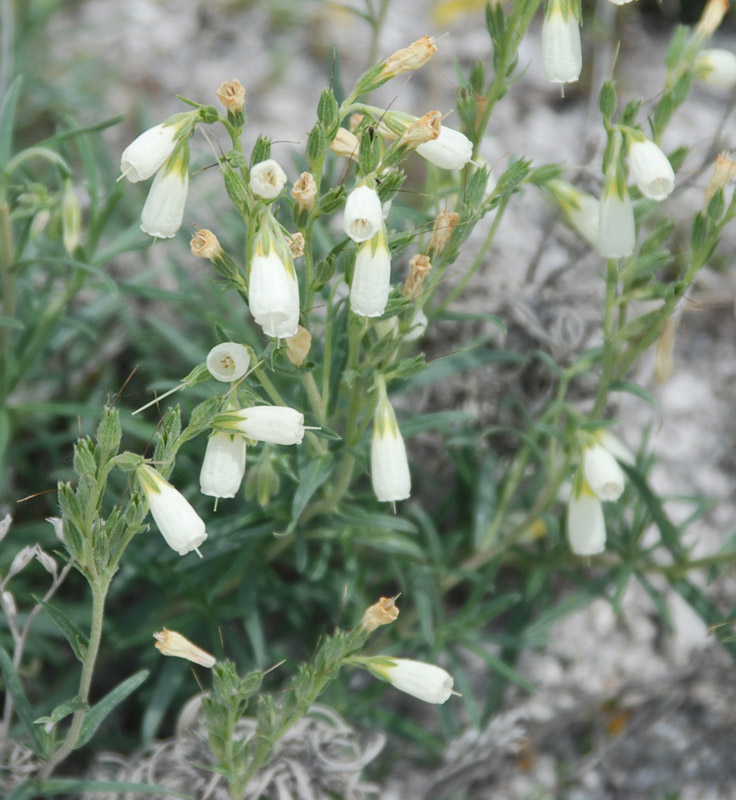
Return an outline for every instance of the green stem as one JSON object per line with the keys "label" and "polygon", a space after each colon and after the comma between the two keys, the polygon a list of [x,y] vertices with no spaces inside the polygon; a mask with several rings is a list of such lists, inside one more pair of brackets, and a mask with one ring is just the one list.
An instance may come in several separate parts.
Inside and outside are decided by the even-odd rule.
{"label": "green stem", "polygon": [[[109,582],[102,583],[94,581],[90,584],[92,592],[92,618],[88,645],[82,666],[82,670],[77,698],[82,703],[88,704],[91,685],[95,664],[101,641],[106,595],[109,587]],[[79,710],[74,713],[71,724],[63,744],[48,760],[39,773],[39,779],[44,780],[49,777],[57,765],[63,761],[74,749],[79,739],[86,714],[86,710]]]}
{"label": "green stem", "polygon": [[608,259],[607,266],[605,304],[603,326],[603,354],[601,374],[595,402],[591,414],[592,419],[598,417],[604,410],[608,397],[608,391],[616,364],[616,348],[613,341],[614,317],[616,307],[618,283],[618,272],[616,259]]}
{"label": "green stem", "polygon": [[253,373],[263,388],[274,403],[281,406],[286,406],[288,405],[266,374],[264,370],[259,367]]}

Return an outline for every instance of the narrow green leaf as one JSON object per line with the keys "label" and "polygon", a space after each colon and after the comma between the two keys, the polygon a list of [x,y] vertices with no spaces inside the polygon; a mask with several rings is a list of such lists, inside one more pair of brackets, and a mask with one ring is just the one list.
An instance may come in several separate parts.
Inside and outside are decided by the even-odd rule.
{"label": "narrow green leaf", "polygon": [[497,673],[506,679],[516,684],[525,690],[531,693],[535,691],[534,685],[528,680],[507,664],[492,653],[481,647],[475,642],[464,638],[462,642],[465,647],[488,663]]}
{"label": "narrow green leaf", "polygon": [[39,756],[44,756],[44,744],[40,730],[34,723],[35,715],[9,655],[5,649],[0,646],[0,665],[6,690],[14,702],[16,714],[25,728],[31,740],[30,745]]}
{"label": "narrow green leaf", "polygon": [[0,110],[0,167],[4,167],[9,160],[12,150],[12,136],[15,117],[15,113],[22,83],[22,76],[18,75],[10,86],[3,100]]}
{"label": "narrow green leaf", "polygon": [[36,724],[56,723],[62,720],[67,716],[79,710],[88,710],[89,706],[77,700],[72,700],[63,703],[55,707],[50,715],[41,717],[35,720]]}
{"label": "narrow green leaf", "polygon": [[24,323],[11,317],[4,315],[0,315],[0,327],[5,327],[17,329],[23,329],[26,327]]}
{"label": "narrow green leaf", "polygon": [[[55,778],[34,786],[35,792],[34,796],[49,796],[93,792],[126,792],[155,795],[164,795],[182,800],[197,800],[191,795],[178,792],[168,788],[133,782],[94,780],[84,780],[69,778]],[[22,795],[27,798],[30,795]]]}
{"label": "narrow green leaf", "polygon": [[660,426],[662,423],[662,412],[660,407],[655,398],[645,389],[639,385],[630,381],[620,380],[611,383],[609,389],[612,392],[626,392],[635,396],[649,404],[656,413]]}
{"label": "narrow green leaf", "polygon": [[334,459],[328,453],[316,459],[311,460],[300,473],[299,482],[292,501],[292,513],[287,532],[292,532],[295,528],[301,515],[309,501],[317,490],[327,479],[330,475]]}
{"label": "narrow green leaf", "polygon": [[64,635],[71,647],[76,657],[81,661],[83,661],[88,648],[88,639],[68,617],[61,611],[37,596],[33,595],[34,600],[41,605]]}
{"label": "narrow green leaf", "polygon": [[85,745],[92,737],[101,723],[114,708],[125,699],[145,681],[149,674],[149,670],[141,670],[125,680],[108,693],[103,699],[93,706],[85,716],[79,739],[75,747],[77,749]]}

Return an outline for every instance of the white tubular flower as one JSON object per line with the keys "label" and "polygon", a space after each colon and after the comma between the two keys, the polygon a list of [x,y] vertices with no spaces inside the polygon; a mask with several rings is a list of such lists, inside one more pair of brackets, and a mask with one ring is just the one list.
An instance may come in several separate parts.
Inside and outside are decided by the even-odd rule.
{"label": "white tubular flower", "polygon": [[590,488],[601,501],[614,501],[618,499],[624,490],[625,476],[614,456],[600,444],[584,447],[582,457],[583,472],[586,481]]}
{"label": "white tubular flower", "polygon": [[411,480],[405,444],[400,432],[393,409],[388,400],[383,379],[379,380],[379,399],[374,418],[374,425],[371,449],[371,476],[373,489],[378,500],[384,502],[394,502],[406,499],[411,495]]}
{"label": "white tubular flower", "polygon": [[281,258],[272,243],[268,252],[264,252],[262,241],[258,240],[256,251],[251,261],[248,288],[248,300],[251,313],[266,335],[276,338],[287,338],[295,335],[298,329],[300,309],[299,286],[294,265],[290,255],[286,255],[288,248],[284,248],[285,260]]}
{"label": "white tubular flower", "polygon": [[413,342],[418,340],[425,334],[428,324],[428,319],[422,309],[418,309],[415,314],[407,331],[404,335],[404,342]]}
{"label": "white tubular flower", "polygon": [[246,456],[246,443],[244,438],[238,434],[233,435],[223,432],[215,432],[208,440],[200,474],[200,490],[202,494],[218,498],[230,498],[235,497],[240,487],[245,472]]}
{"label": "white tubular flower", "polygon": [[121,158],[120,169],[123,176],[133,183],[148,179],[161,168],[174,151],[181,125],[162,123],[146,131],[137,137],[123,152]]}
{"label": "white tubular flower", "polygon": [[544,75],[548,81],[557,83],[574,82],[578,81],[582,66],[582,54],[579,22],[568,2],[564,11],[561,0],[552,0],[548,5],[542,29],[542,64]]}
{"label": "white tubular flower", "polygon": [[594,197],[561,180],[551,180],[547,185],[562,209],[572,227],[587,241],[594,247],[598,247],[599,235],[600,202]]}
{"label": "white tubular flower", "polygon": [[287,445],[301,444],[304,434],[304,415],[292,408],[279,406],[255,406],[244,409],[228,412],[226,417],[220,420],[220,424],[240,433],[249,439],[276,444]]}
{"label": "white tubular flower", "polygon": [[431,163],[442,169],[451,169],[458,170],[463,168],[472,156],[473,146],[471,141],[461,132],[443,125],[438,137],[417,146],[416,152]]}
{"label": "white tubular flower", "polygon": [[388,300],[390,289],[391,260],[385,237],[385,227],[382,227],[376,235],[359,248],[354,267],[350,289],[350,307],[353,312],[362,317],[379,317],[384,313]]}
{"label": "white tubular flower", "polygon": [[619,194],[615,176],[606,179],[600,204],[599,215],[599,234],[598,247],[600,254],[606,258],[618,258],[630,256],[634,252],[636,238],[633,206],[626,185],[622,187],[623,194]]}
{"label": "white tubular flower", "polygon": [[697,78],[707,84],[720,88],[730,89],[736,86],[736,53],[723,49],[714,48],[702,50],[696,58],[695,67],[695,74]]}
{"label": "white tubular flower", "polygon": [[284,171],[277,161],[269,159],[258,163],[253,166],[250,171],[250,189],[258,196],[267,200],[272,200],[279,196],[283,190],[287,181],[287,177]]}
{"label": "white tubular flower", "polygon": [[381,657],[371,661],[370,665],[371,671],[378,673],[396,688],[427,703],[442,704],[451,696],[454,683],[452,676],[444,669],[435,665],[410,659]]}
{"label": "white tubular flower", "polygon": [[141,216],[141,229],[146,233],[157,238],[173,238],[181,226],[188,189],[189,176],[188,170],[181,161],[170,167],[165,166],[157,172],[143,208]]}
{"label": "white tubular flower", "polygon": [[213,667],[216,662],[215,657],[193,643],[178,632],[165,629],[152,635],[157,640],[155,646],[163,655],[182,658],[205,667]]}
{"label": "white tubular flower", "polygon": [[634,465],[635,461],[635,457],[629,448],[616,436],[605,429],[601,429],[594,434],[595,440],[611,454],[616,459],[620,462],[629,465]]}
{"label": "white tubular flower", "polygon": [[655,143],[645,138],[641,140],[635,140],[631,142],[628,155],[628,160],[631,176],[642,194],[647,198],[658,201],[664,200],[673,190],[675,181],[674,171],[666,155]]}
{"label": "white tubular flower", "polygon": [[343,225],[344,232],[355,242],[363,242],[373,238],[380,230],[383,224],[382,206],[377,192],[368,186],[362,185],[356,188],[349,194],[344,208]]}
{"label": "white tubular flower", "polygon": [[633,2],[633,0],[609,0],[613,5],[620,6]]}
{"label": "white tubular flower", "polygon": [[164,479],[162,475],[149,465],[143,465],[137,469],[138,478],[143,489],[155,522],[168,545],[180,555],[184,555],[193,550],[198,552],[198,548],[207,538],[204,522],[183,495]]}
{"label": "white tubular flower", "polygon": [[240,344],[233,342],[224,342],[213,347],[209,352],[206,359],[206,367],[214,379],[224,382],[233,382],[246,374],[250,363],[250,356],[247,348]]}
{"label": "white tubular flower", "polygon": [[606,535],[605,522],[602,505],[599,499],[583,481],[579,495],[573,488],[569,498],[567,508],[566,530],[569,545],[573,553],[582,556],[591,556],[599,554],[605,549]]}

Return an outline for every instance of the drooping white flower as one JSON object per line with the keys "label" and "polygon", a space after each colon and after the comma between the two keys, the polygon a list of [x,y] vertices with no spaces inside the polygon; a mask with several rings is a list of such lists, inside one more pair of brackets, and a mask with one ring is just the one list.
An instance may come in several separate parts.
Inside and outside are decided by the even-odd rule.
{"label": "drooping white flower", "polygon": [[601,501],[586,484],[583,480],[578,494],[573,487],[569,498],[567,507],[566,530],[569,545],[573,553],[582,556],[591,556],[601,553],[605,548],[606,536],[605,521]]}
{"label": "drooping white flower", "polygon": [[281,257],[273,244],[265,252],[263,239],[259,239],[250,267],[248,290],[248,300],[251,313],[266,335],[276,338],[287,338],[295,335],[298,329],[300,309],[299,286],[293,261],[287,247],[283,248],[283,253]]}
{"label": "drooping white flower", "polygon": [[200,473],[200,490],[202,494],[218,498],[230,498],[235,497],[240,487],[245,472],[246,456],[246,443],[244,437],[240,435],[217,431],[208,440]]}
{"label": "drooping white flower", "polygon": [[380,231],[383,224],[382,205],[377,192],[368,186],[362,185],[356,188],[349,194],[345,205],[343,217],[343,231],[355,242],[364,242],[372,238]]}
{"label": "drooping white flower", "polygon": [[184,496],[177,490],[156,470],[148,465],[141,465],[136,472],[150,507],[151,514],[167,544],[180,555],[184,555],[193,550],[198,552],[198,548],[207,538],[204,522]]}
{"label": "drooping white flower", "polygon": [[410,659],[400,658],[390,658],[383,656],[370,660],[370,670],[382,676],[396,688],[427,703],[442,704],[451,696],[454,683],[452,676],[444,669],[435,665]]}
{"label": "drooping white flower", "polygon": [[383,225],[376,235],[369,241],[362,244],[357,253],[350,288],[350,306],[353,312],[364,317],[378,317],[384,313],[388,300],[390,289],[391,259],[386,242],[385,229]]}
{"label": "drooping white flower", "polygon": [[128,180],[133,183],[148,179],[161,168],[174,151],[182,125],[162,123],[147,130],[138,136],[122,153],[120,167],[122,175]]}
{"label": "drooping white flower", "polygon": [[642,194],[647,198],[658,201],[664,200],[672,191],[674,187],[675,177],[672,167],[667,157],[655,143],[646,138],[641,140],[635,140],[631,142],[628,155],[628,160],[631,176]]}
{"label": "drooping white flower", "polygon": [[226,416],[218,420],[219,424],[238,432],[250,439],[276,444],[287,445],[300,444],[304,435],[304,415],[292,408],[280,406],[254,406],[248,408],[232,411],[228,411]]}
{"label": "drooping white flower", "polygon": [[189,178],[188,169],[182,160],[178,160],[173,166],[168,163],[157,172],[141,213],[141,229],[146,233],[157,238],[173,238],[181,226],[188,189]]}
{"label": "drooping white flower", "polygon": [[636,237],[633,207],[628,191],[625,185],[618,186],[614,175],[606,178],[600,203],[599,214],[599,229],[598,248],[600,253],[606,258],[618,258],[630,256],[634,250]]}
{"label": "drooping white flower", "polygon": [[544,75],[548,81],[557,83],[574,82],[578,81],[582,66],[582,54],[579,22],[569,2],[564,4],[559,0],[552,0],[548,4],[542,30],[542,64]]}
{"label": "drooping white flower", "polygon": [[233,342],[224,342],[217,345],[210,350],[206,359],[206,367],[214,379],[224,382],[232,382],[242,377],[248,370],[250,363],[250,356],[247,348],[241,344]]}
{"label": "drooping white flower", "polygon": [[408,329],[404,335],[404,342],[413,342],[418,340],[425,334],[428,324],[428,320],[426,315],[422,309],[418,309],[414,315]]}
{"label": "drooping white flower", "polygon": [[411,480],[405,444],[397,423],[394,411],[388,400],[383,379],[379,380],[379,398],[375,413],[371,452],[371,476],[373,489],[379,502],[395,502],[409,498],[411,490]]}
{"label": "drooping white flower", "polygon": [[463,133],[454,129],[443,125],[438,137],[419,145],[415,151],[428,161],[442,169],[462,169],[472,157],[473,144]]}
{"label": "drooping white flower", "polygon": [[193,643],[181,634],[165,628],[161,631],[153,634],[156,641],[155,647],[164,655],[182,658],[205,667],[212,667],[216,662],[215,657]]}
{"label": "drooping white flower", "polygon": [[576,231],[594,247],[598,247],[599,231],[600,203],[596,198],[561,180],[553,180],[548,182],[547,186],[552,193],[562,209],[571,225]]}
{"label": "drooping white flower", "polygon": [[287,180],[286,174],[278,162],[273,159],[268,159],[254,165],[250,171],[250,188],[256,195],[264,199],[272,200],[279,196],[285,187]]}
{"label": "drooping white flower", "polygon": [[624,490],[625,476],[615,457],[601,444],[595,443],[584,447],[582,455],[582,462],[585,479],[590,488],[601,501],[614,501],[618,499]]}
{"label": "drooping white flower", "polygon": [[635,457],[629,448],[616,436],[606,429],[599,429],[594,435],[596,442],[607,450],[616,459],[620,462],[629,465],[635,464]]}
{"label": "drooping white flower", "polygon": [[729,89],[736,86],[736,54],[724,49],[714,48],[702,50],[696,58],[695,67],[695,74],[698,79],[710,85],[721,88]]}
{"label": "drooping white flower", "polygon": [[610,0],[608,1],[615,5],[620,6],[633,2],[633,0]]}

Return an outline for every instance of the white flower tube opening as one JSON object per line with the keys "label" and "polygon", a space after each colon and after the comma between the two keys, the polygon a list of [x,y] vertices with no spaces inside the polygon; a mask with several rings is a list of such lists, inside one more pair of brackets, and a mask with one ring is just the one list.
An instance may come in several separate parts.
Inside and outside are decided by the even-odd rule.
{"label": "white flower tube opening", "polygon": [[600,444],[583,447],[582,462],[585,479],[590,488],[601,501],[614,501],[618,499],[624,490],[625,482],[625,476],[615,457]]}
{"label": "white flower tube opening", "polygon": [[224,382],[232,382],[244,376],[248,370],[250,363],[250,356],[247,348],[236,342],[225,342],[217,345],[210,350],[206,359],[206,367],[214,379]]}
{"label": "white flower tube opening", "polygon": [[442,169],[451,169],[458,170],[463,168],[472,157],[473,144],[463,133],[454,129],[443,125],[438,137],[419,145],[416,149],[417,153],[431,163]]}
{"label": "white flower tube opening", "polygon": [[162,123],[147,130],[141,134],[124,149],[121,158],[120,169],[123,176],[128,180],[133,183],[148,179],[156,173],[173,153],[181,127],[180,125]]}
{"label": "white flower tube opening", "polygon": [[605,548],[606,536],[605,522],[602,505],[599,499],[583,480],[581,489],[579,494],[573,489],[568,500],[566,526],[568,542],[573,553],[582,556],[592,556],[603,552]]}
{"label": "white flower tube opening", "polygon": [[240,433],[249,439],[283,445],[301,444],[304,434],[304,415],[292,408],[280,406],[255,406],[235,411],[229,411],[218,423]]}
{"label": "white flower tube opening", "polygon": [[411,659],[379,657],[370,661],[370,670],[379,675],[392,684],[395,688],[427,703],[442,704],[447,701],[453,692],[454,679],[448,672],[439,666]]}
{"label": "white flower tube opening", "polygon": [[245,472],[246,458],[246,442],[242,435],[217,431],[208,440],[200,473],[200,490],[202,494],[217,498],[234,498],[238,492]]}
{"label": "white flower tube opening", "polygon": [[349,194],[345,205],[343,217],[343,230],[352,240],[358,243],[372,239],[381,229],[383,222],[382,204],[377,192],[368,186],[362,185],[356,188]]}
{"label": "white flower tube opening", "polygon": [[631,176],[642,194],[647,198],[658,201],[662,201],[673,191],[675,180],[675,174],[667,157],[655,143],[648,139],[631,141],[628,156],[628,160]]}
{"label": "white flower tube opening", "polygon": [[178,164],[169,169],[165,166],[158,171],[150,189],[141,214],[141,229],[146,233],[157,238],[173,238],[181,226],[188,189],[189,178],[188,171],[183,165]]}
{"label": "white flower tube opening", "polygon": [[380,317],[384,312],[387,304],[390,291],[391,259],[386,243],[385,228],[384,225],[372,239],[362,244],[357,253],[350,288],[350,306],[353,312],[364,317]]}
{"label": "white flower tube opening", "polygon": [[630,256],[634,251],[636,239],[635,225],[633,207],[628,191],[625,186],[621,187],[623,194],[619,194],[615,178],[606,179],[599,209],[599,233],[598,248],[600,253],[606,258],[620,258]]}
{"label": "white flower tube opening", "polygon": [[249,294],[248,299],[251,313],[266,335],[276,338],[288,338],[297,334],[300,312],[299,286],[293,262],[289,255],[284,262],[272,245],[266,254],[259,240],[250,267],[248,290]]}
{"label": "white flower tube opening", "polygon": [[394,502],[407,499],[411,492],[411,480],[405,444],[397,423],[395,415],[386,395],[385,386],[381,383],[379,387],[379,399],[375,414],[371,451],[371,476],[373,489],[378,500],[384,502]]}
{"label": "white flower tube opening", "polygon": [[568,2],[565,14],[560,0],[553,0],[549,3],[542,29],[542,66],[545,77],[548,81],[557,83],[574,82],[578,81],[582,66],[582,56],[580,30],[580,24]]}
{"label": "white flower tube opening", "polygon": [[279,196],[285,187],[287,180],[286,174],[278,162],[273,159],[268,159],[254,165],[250,171],[250,189],[258,196],[267,200],[272,200]]}
{"label": "white flower tube opening", "polygon": [[151,514],[167,544],[181,556],[195,550],[199,554],[198,548],[207,538],[204,522],[184,496],[163,478],[161,474],[148,465],[143,465],[136,471],[150,508]]}

